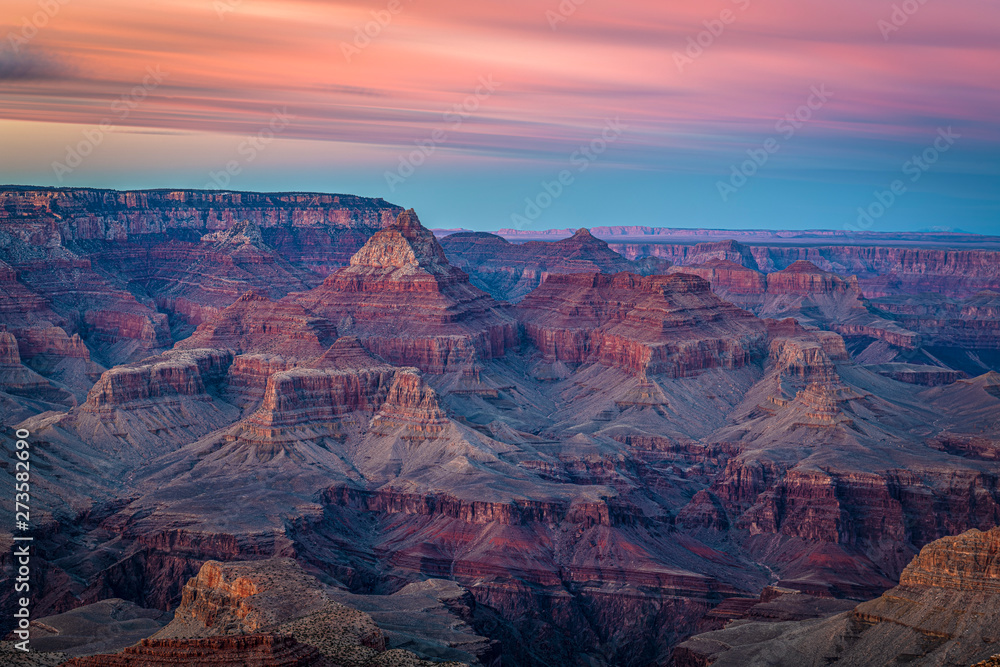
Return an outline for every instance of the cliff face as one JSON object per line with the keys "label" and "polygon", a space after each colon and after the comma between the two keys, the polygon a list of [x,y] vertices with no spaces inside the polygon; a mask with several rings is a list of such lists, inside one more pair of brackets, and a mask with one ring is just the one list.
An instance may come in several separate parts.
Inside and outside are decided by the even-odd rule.
{"label": "cliff face", "polygon": [[0,331],[0,383],[1,391],[13,395],[64,403],[69,401],[70,397],[68,393],[52,385],[48,380],[37,373],[22,365],[17,340],[12,333]]}
{"label": "cliff face", "polygon": [[[192,230],[200,235],[228,229],[240,222],[251,221],[266,230],[274,229],[274,237],[280,236],[279,229],[291,238],[297,229],[379,229],[394,220],[400,209],[381,200],[344,195],[297,193],[262,193],[177,190],[124,191],[64,188],[12,188],[0,192],[0,219],[4,226],[32,221],[37,225],[47,225],[56,230],[65,241],[102,240],[124,240],[139,235],[162,234],[177,230]],[[273,236],[266,232],[263,239],[271,245]]]}
{"label": "cliff face", "polygon": [[337,330],[333,323],[321,317],[312,316],[297,304],[285,302],[278,303],[251,291],[244,294],[234,303],[198,327],[194,334],[178,343],[175,349],[219,348],[230,349],[238,353],[281,354],[306,359],[322,355],[337,338]]}
{"label": "cliff face", "polygon": [[[965,386],[961,382],[936,388],[887,391],[889,381],[853,364],[837,334],[806,330],[793,321],[771,324],[771,352],[763,377],[733,414],[734,424],[716,431],[711,440],[730,445],[741,441],[743,452],[729,459],[711,485],[737,527],[749,531],[751,549],[772,553],[798,543],[796,556],[786,554],[778,568],[782,585],[813,592],[861,597],[876,593],[899,572],[914,548],[934,539],[966,529],[988,527],[1000,521],[1000,490],[985,463],[939,458],[929,450],[977,452],[981,462],[992,459],[987,443],[976,441],[970,430],[994,427],[988,414],[994,398],[979,386],[989,384],[987,376]],[[950,412],[951,428],[964,433],[929,442],[918,433],[925,414]],[[946,514],[935,513],[930,507],[949,507]],[[852,561],[853,573],[841,567]]]}
{"label": "cliff face", "polygon": [[896,588],[849,611],[815,621],[798,621],[778,624],[762,622],[752,616],[723,630],[701,634],[683,643],[675,653],[673,663],[679,667],[699,665],[722,667],[741,665],[747,667],[838,664],[864,665],[905,663],[925,667],[968,665],[987,658],[1000,650],[1000,598],[998,556],[1000,549],[1000,528],[984,532],[972,530],[958,536],[943,538],[924,547],[905,569]]}
{"label": "cliff face", "polygon": [[987,531],[972,530],[957,536],[943,538],[924,547],[901,574],[899,583],[900,587],[928,588],[933,587],[962,591],[969,591],[992,595],[1000,595],[1000,528]]}
{"label": "cliff face", "polygon": [[970,349],[988,351],[1000,350],[1000,292],[985,291],[965,299],[949,298],[936,293],[917,296],[899,296],[874,299],[872,305],[897,320],[901,326],[921,334],[926,345],[937,348],[950,348],[958,350]]}
{"label": "cliff face", "polygon": [[410,365],[435,374],[460,369],[478,360],[500,357],[517,342],[516,324],[490,296],[471,285],[465,273],[449,265],[440,245],[431,233],[420,225],[415,212],[402,213],[395,224],[376,234],[352,257],[350,265],[331,274],[319,288],[287,297],[310,312],[333,320],[341,332],[357,336],[369,350],[394,364]]}
{"label": "cliff face", "polygon": [[710,291],[708,283],[698,277],[678,275],[643,278],[627,273],[612,276],[585,274],[552,276],[518,306],[516,311],[528,337],[546,360],[575,363],[596,362],[622,368],[635,375],[666,373],[676,378],[710,368],[737,368],[748,364],[764,341],[764,326],[759,320],[719,299]]}
{"label": "cliff face", "polygon": [[[1000,289],[1000,251],[980,249],[963,250],[907,247],[886,247],[878,245],[842,245],[802,246],[769,244],[765,238],[759,243],[748,247],[753,263],[742,253],[726,256],[717,251],[714,257],[728,259],[745,267],[758,269],[768,273],[783,270],[798,261],[809,261],[824,270],[846,277],[855,275],[865,296],[869,298],[901,294],[938,293],[954,297],[968,297],[980,291]],[[612,241],[610,248],[632,260],[647,256],[663,258],[677,265],[691,265],[703,263],[712,258],[694,249],[704,244],[696,246],[666,243],[620,243]]]}
{"label": "cliff face", "polygon": [[714,259],[704,264],[672,267],[671,272],[698,275],[711,282],[713,291],[725,300],[740,306],[761,317],[778,319],[792,317],[805,325],[836,331],[852,339],[881,341],[890,346],[908,351],[916,350],[922,342],[919,335],[884,314],[880,315],[869,307],[862,294],[856,278],[844,279],[805,260],[796,261],[783,270],[765,274],[727,260]]}
{"label": "cliff face", "polygon": [[57,419],[45,421],[44,426],[52,438],[70,451],[85,451],[93,447],[120,460],[115,464],[134,464],[189,442],[234,420],[239,413],[233,406],[215,398],[234,358],[229,350],[173,351],[135,363],[116,367],[104,373],[90,391],[85,402]]}
{"label": "cliff face", "polygon": [[222,351],[201,349],[189,352],[172,352],[129,365],[119,366],[103,374],[89,394],[87,402],[82,406],[82,411],[97,413],[132,407],[136,404],[149,405],[157,399],[173,396],[200,396],[206,393],[207,385],[221,381],[232,361],[232,354]]}
{"label": "cliff face", "polygon": [[[41,519],[38,614],[114,596],[166,610],[181,604],[192,632],[162,639],[197,638],[221,628],[295,639],[333,652],[326,629],[339,623],[330,607],[313,610],[313,595],[275,586],[270,608],[267,577],[227,570],[234,560],[293,557],[343,596],[389,598],[370,605],[397,626],[383,636],[445,660],[472,651],[484,661],[497,657],[483,633],[503,643],[505,664],[662,664],[685,636],[740,617],[768,583],[815,596],[874,597],[894,585],[910,558],[935,538],[999,524],[1000,377],[972,367],[991,364],[992,296],[865,299],[860,284],[819,261],[769,267],[738,243],[711,243],[691,250],[683,259],[700,263],[666,275],[606,274],[625,262],[585,233],[536,250],[541,262],[568,272],[550,275],[514,309],[478,290],[409,212],[362,244],[347,240],[351,264],[294,284],[300,266],[282,256],[280,234],[335,234],[332,228],[237,220],[229,228],[186,228],[64,241],[57,229],[18,218],[18,233],[3,237],[0,290],[8,336],[0,336],[0,370],[29,379],[21,395],[0,392],[0,408],[12,423],[30,430],[39,471],[33,508]],[[119,314],[168,315],[173,337],[203,320],[190,338],[139,361],[87,368],[111,355],[144,355],[143,328]],[[434,597],[434,632],[415,598],[383,594],[418,586],[439,577],[467,590],[450,598],[470,628],[454,633]],[[478,266],[500,278],[521,247],[476,234],[464,239]],[[42,386],[26,367],[49,378],[75,378],[78,407],[41,401]],[[85,321],[96,312],[108,312],[118,342],[105,341]],[[89,301],[71,312],[61,291],[78,276]],[[542,279],[527,259],[510,287]],[[365,645],[376,665],[394,657]],[[969,378],[950,367],[961,352]],[[936,561],[923,570],[960,566]]]}
{"label": "cliff face", "polygon": [[[182,646],[189,640],[194,646],[212,639],[220,646],[234,639],[268,638],[273,643],[306,645],[314,651],[313,658],[323,657],[331,665],[347,664],[368,667],[397,664],[413,667],[430,667],[431,663],[421,660],[411,652],[399,649],[386,650],[397,635],[383,631],[370,615],[351,606],[362,605],[373,609],[406,606],[416,592],[403,591],[393,596],[360,596],[323,585],[290,559],[269,559],[255,562],[206,562],[195,577],[187,582],[173,620],[145,643],[154,646]],[[449,667],[462,667],[463,661],[476,662],[477,654],[470,654],[458,647],[478,649],[484,657],[495,656],[495,647],[476,635],[461,617],[440,606],[437,598],[429,595],[423,602],[425,607],[410,608],[408,619],[390,618],[394,627],[407,633],[407,643],[425,650],[432,655],[450,660]],[[451,594],[468,595],[456,585]]]}
{"label": "cliff face", "polygon": [[247,288],[276,299],[292,292],[311,288],[320,283],[320,277],[311,271],[291,263],[277,251],[263,242],[261,229],[254,223],[244,221],[227,230],[204,235],[198,243],[171,241],[148,247],[121,248],[117,243],[88,256],[108,272],[122,272],[134,285],[141,285],[158,307],[176,317],[175,331],[181,331],[180,322],[195,327],[233,302]]}
{"label": "cliff face", "polygon": [[710,283],[714,292],[728,301],[741,306],[758,304],[767,290],[767,275],[728,259],[717,259],[713,258],[703,263],[670,267],[670,273],[685,273],[697,275]]}
{"label": "cliff face", "polygon": [[579,229],[569,238],[549,242],[531,241],[514,245],[500,236],[479,232],[466,232],[449,235],[441,239],[441,244],[453,264],[469,273],[472,283],[498,299],[513,302],[519,301],[551,274],[591,273],[596,272],[612,274],[627,271],[643,275],[666,272],[670,262],[654,258],[639,262],[632,262],[610,249],[607,243],[592,236],[587,229]]}
{"label": "cliff face", "polygon": [[[17,338],[33,327],[62,327],[70,337],[79,334],[97,361],[108,364],[132,361],[166,349],[173,343],[166,316],[180,338],[251,288],[272,298],[314,287],[336,266],[344,265],[371,234],[393,221],[401,209],[383,201],[343,195],[277,194],[165,190],[125,192],[86,189],[18,187],[0,191],[0,311]],[[73,382],[82,389],[82,378]]]}

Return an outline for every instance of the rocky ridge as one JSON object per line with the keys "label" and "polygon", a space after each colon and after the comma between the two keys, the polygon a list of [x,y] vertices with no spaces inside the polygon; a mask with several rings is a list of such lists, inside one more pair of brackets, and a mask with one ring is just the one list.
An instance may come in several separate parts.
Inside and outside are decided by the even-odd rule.
{"label": "rocky ridge", "polygon": [[493,298],[470,284],[467,275],[449,264],[440,245],[431,232],[421,225],[414,212],[410,210],[400,214],[396,223],[377,233],[351,259],[350,265],[333,273],[315,290],[286,297],[310,312],[334,321],[341,332],[357,336],[368,349],[391,363],[414,366],[431,373],[459,370],[476,362],[502,356],[517,343],[516,323]]}
{"label": "rocky ridge", "polygon": [[596,361],[625,369],[635,375],[664,373],[678,377],[717,367],[732,369],[747,365],[757,355],[764,338],[764,328],[755,318],[717,298],[703,279],[682,275],[641,277],[626,273],[610,276],[598,274],[553,275],[518,306],[516,312],[528,338],[536,345],[545,361],[577,363]]}
{"label": "rocky ridge", "polygon": [[629,271],[642,275],[665,272],[671,263],[655,258],[635,262],[627,260],[609,248],[607,243],[592,236],[587,229],[579,229],[570,238],[549,242],[532,241],[514,244],[499,236],[482,232],[464,232],[441,237],[441,243],[452,264],[468,272],[472,283],[502,301],[518,302],[551,274],[592,273],[617,273]]}
{"label": "rocky ridge", "polygon": [[759,619],[737,620],[722,630],[699,635],[680,645],[674,656],[673,665],[691,667],[823,665],[832,662],[845,665],[910,664],[925,667],[968,665],[994,655],[1000,648],[1000,628],[998,563],[1000,528],[984,532],[972,530],[958,536],[943,538],[924,547],[904,570],[897,587],[846,612],[811,621]]}

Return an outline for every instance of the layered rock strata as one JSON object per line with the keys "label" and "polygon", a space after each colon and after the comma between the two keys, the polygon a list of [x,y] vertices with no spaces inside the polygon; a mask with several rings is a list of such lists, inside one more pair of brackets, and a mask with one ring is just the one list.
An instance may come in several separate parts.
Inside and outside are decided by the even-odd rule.
{"label": "layered rock strata", "polygon": [[968,665],[998,653],[1000,644],[1000,528],[984,532],[973,530],[958,536],[943,538],[924,547],[902,573],[898,586],[875,599],[858,605],[851,611],[812,621],[788,621],[767,618],[736,621],[723,630],[701,634],[681,644],[674,656],[673,664],[682,667],[713,665],[717,667],[818,666],[833,663],[848,665],[909,664],[924,667]]}
{"label": "layered rock strata", "polygon": [[765,326],[751,315],[721,300],[712,293],[707,282],[695,276],[679,275],[642,277],[622,272],[613,276],[598,274],[552,275],[517,307],[516,312],[528,338],[533,342],[545,360],[575,363],[596,362],[624,369],[633,374],[665,374],[680,378],[710,368],[739,368],[758,355],[765,338]]}
{"label": "layered rock strata", "polygon": [[310,312],[333,321],[342,333],[357,336],[369,350],[393,364],[414,366],[431,373],[459,370],[479,360],[500,357],[517,342],[516,322],[490,296],[470,284],[465,273],[449,264],[439,244],[431,232],[425,229],[412,210],[401,214],[396,223],[377,233],[351,259],[350,265],[333,273],[316,290],[287,297]]}
{"label": "layered rock strata", "polygon": [[629,261],[609,248],[607,243],[592,236],[587,229],[579,229],[569,238],[550,242],[530,241],[526,243],[512,244],[501,236],[480,232],[464,232],[442,237],[441,244],[453,265],[468,272],[473,284],[501,300],[517,302],[542,282],[550,274],[592,273],[597,272],[610,274],[629,271],[643,275],[665,272],[670,265],[668,261],[652,258],[638,262]]}

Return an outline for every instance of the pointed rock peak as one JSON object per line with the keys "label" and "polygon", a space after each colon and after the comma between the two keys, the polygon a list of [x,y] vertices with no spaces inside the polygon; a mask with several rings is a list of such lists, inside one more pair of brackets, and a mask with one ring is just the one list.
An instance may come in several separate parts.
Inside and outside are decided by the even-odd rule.
{"label": "pointed rock peak", "polygon": [[248,290],[247,292],[243,293],[235,303],[267,302],[272,301],[267,296],[259,294],[252,290]]}
{"label": "pointed rock peak", "polygon": [[599,241],[591,233],[587,228],[579,228],[573,235],[570,239],[578,242]]}
{"label": "pointed rock peak", "polygon": [[812,262],[807,260],[797,260],[783,270],[784,272],[795,273],[828,273],[820,268]]}
{"label": "pointed rock peak", "polygon": [[448,268],[448,262],[440,244],[431,231],[423,227],[414,211],[410,209],[399,214],[396,222],[373,235],[365,245],[351,258],[350,265],[355,266],[379,268],[393,268],[420,267],[433,272]]}
{"label": "pointed rock peak", "polygon": [[965,381],[974,384],[980,384],[989,390],[991,388],[1000,388],[1000,373],[991,370],[979,376],[974,377]]}
{"label": "pointed rock peak", "polygon": [[421,231],[430,232],[422,226],[414,209],[407,209],[399,214],[396,221],[390,228],[394,227],[399,230],[401,234],[408,238],[415,238],[419,235]]}

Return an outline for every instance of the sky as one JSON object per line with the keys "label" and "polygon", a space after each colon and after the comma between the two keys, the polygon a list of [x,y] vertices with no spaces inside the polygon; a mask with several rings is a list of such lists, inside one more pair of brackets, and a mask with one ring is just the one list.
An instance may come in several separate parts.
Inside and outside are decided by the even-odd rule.
{"label": "sky", "polygon": [[1000,4],[993,0],[719,0],[681,3],[646,0],[379,0],[333,2],[314,0],[5,0],[0,5],[0,182],[10,184],[135,188],[197,188],[348,193],[381,198],[417,210],[428,227],[492,230],[634,225],[675,227],[899,230],[948,229],[1000,234]]}

